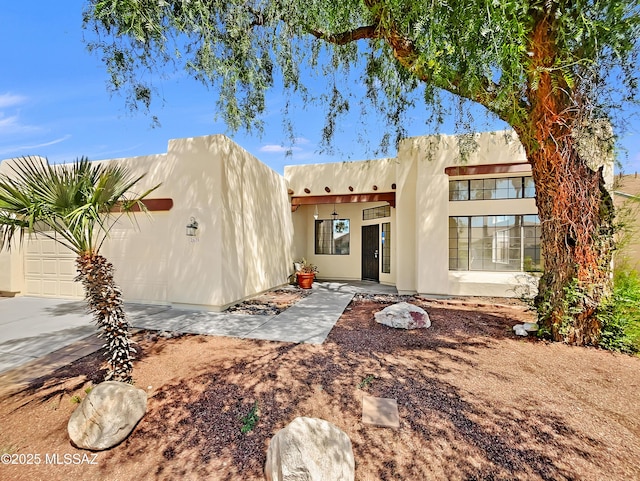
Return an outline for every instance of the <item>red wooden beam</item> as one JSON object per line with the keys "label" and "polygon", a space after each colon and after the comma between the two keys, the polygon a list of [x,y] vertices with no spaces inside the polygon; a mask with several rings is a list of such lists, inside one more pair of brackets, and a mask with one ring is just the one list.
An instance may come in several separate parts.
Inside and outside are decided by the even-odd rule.
{"label": "red wooden beam", "polygon": [[308,196],[299,196],[290,198],[292,206],[321,204],[335,204],[354,203],[375,202],[386,201],[393,207],[395,207],[396,197],[396,192],[389,192],[385,193],[354,194],[342,195]]}
{"label": "red wooden beam", "polygon": [[[147,210],[151,212],[164,211],[169,211],[173,206],[173,199],[169,198],[150,198],[148,199],[143,199],[142,202],[145,206]],[[140,208],[135,204],[131,210],[134,212],[139,212]],[[119,207],[116,206],[112,211],[116,212],[120,211]]]}

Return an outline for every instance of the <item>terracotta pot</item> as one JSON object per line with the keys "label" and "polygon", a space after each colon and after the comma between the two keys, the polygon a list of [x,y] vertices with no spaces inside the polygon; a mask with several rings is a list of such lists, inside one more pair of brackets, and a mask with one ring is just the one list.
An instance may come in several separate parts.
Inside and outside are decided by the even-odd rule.
{"label": "terracotta pot", "polygon": [[308,273],[298,272],[297,275],[297,279],[299,287],[303,289],[311,289],[313,281],[314,281],[315,274],[313,273]]}

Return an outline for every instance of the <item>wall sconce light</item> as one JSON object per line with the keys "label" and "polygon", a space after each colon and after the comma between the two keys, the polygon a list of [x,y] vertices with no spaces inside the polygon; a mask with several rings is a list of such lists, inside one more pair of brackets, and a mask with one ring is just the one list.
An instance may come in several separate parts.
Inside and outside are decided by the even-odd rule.
{"label": "wall sconce light", "polygon": [[194,217],[191,217],[190,220],[189,224],[187,224],[186,229],[186,235],[189,237],[195,237],[197,232],[198,227],[198,223]]}
{"label": "wall sconce light", "polygon": [[315,210],[313,215],[314,219],[314,220],[318,220],[319,216],[317,204],[315,206]]}

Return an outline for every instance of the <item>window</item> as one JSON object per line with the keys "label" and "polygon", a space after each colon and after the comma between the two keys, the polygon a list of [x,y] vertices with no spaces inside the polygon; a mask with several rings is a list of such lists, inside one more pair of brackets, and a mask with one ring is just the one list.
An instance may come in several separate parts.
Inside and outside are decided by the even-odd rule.
{"label": "window", "polygon": [[449,182],[449,201],[482,200],[515,199],[522,198],[535,198],[535,190],[532,177],[507,177],[505,178],[493,178],[462,180],[453,180]]}
{"label": "window", "polygon": [[496,271],[542,271],[542,260],[540,246],[541,233],[539,220],[537,215],[512,215],[508,216],[458,216],[449,218],[449,270]]}
{"label": "window", "polygon": [[390,273],[391,249],[391,234],[390,223],[382,223],[382,239],[381,237],[382,244],[382,273]]}
{"label": "window", "polygon": [[349,219],[340,219],[336,220],[315,220],[315,254],[336,255],[349,255],[350,251],[350,223]]}
{"label": "window", "polygon": [[390,205],[383,206],[375,207],[373,208],[363,209],[363,220],[370,220],[380,218],[389,217],[391,216]]}

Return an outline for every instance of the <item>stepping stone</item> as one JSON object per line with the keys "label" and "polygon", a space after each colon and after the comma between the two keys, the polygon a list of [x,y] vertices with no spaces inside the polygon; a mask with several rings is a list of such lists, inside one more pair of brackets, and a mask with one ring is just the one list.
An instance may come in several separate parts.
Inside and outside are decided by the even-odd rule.
{"label": "stepping stone", "polygon": [[397,402],[395,399],[364,396],[363,401],[362,419],[363,423],[376,426],[398,428],[400,427]]}

